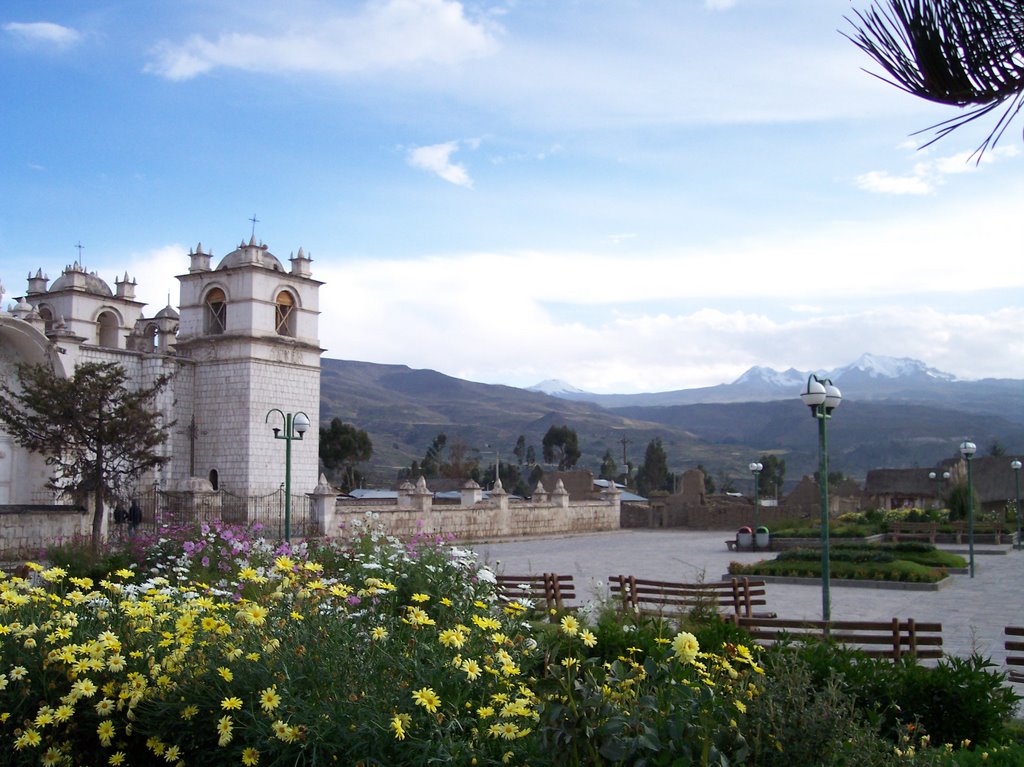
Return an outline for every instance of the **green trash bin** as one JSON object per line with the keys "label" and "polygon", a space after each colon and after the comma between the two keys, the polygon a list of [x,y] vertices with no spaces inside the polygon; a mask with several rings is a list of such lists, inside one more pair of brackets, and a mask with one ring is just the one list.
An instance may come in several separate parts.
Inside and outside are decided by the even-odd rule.
{"label": "green trash bin", "polygon": [[764,526],[759,526],[756,530],[754,539],[756,544],[756,547],[760,549],[766,549],[770,548],[770,532],[768,528]]}

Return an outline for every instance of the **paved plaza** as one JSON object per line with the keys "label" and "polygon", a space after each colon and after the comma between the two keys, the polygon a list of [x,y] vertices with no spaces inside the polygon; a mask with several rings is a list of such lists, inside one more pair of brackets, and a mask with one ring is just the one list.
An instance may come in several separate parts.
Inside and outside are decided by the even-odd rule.
{"label": "paved plaza", "polygon": [[[607,576],[620,574],[646,578],[678,581],[717,580],[727,573],[730,561],[750,562],[765,558],[765,553],[728,551],[724,541],[732,535],[722,531],[658,530],[623,530],[611,532],[479,543],[472,546],[484,561],[500,572],[515,574],[554,572],[573,575],[579,600],[589,600],[606,593]],[[1024,625],[1024,551],[1014,551],[1011,546],[975,546],[975,578],[953,574],[950,584],[936,591],[923,591],[834,585],[830,588],[832,620],[888,620],[894,618],[942,622],[945,654],[966,656],[975,651],[1002,665],[1005,658],[1003,628],[1008,625]],[[786,618],[821,619],[822,592],[820,581],[805,585],[768,583],[767,608]],[[949,547],[966,556],[966,546]]]}

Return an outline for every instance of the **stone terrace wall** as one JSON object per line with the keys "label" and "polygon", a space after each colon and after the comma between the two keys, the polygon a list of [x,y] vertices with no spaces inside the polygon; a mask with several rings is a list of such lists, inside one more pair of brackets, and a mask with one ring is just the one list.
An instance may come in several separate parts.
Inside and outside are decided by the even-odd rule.
{"label": "stone terrace wall", "polygon": [[619,504],[603,501],[571,502],[567,507],[557,503],[510,503],[507,508],[483,503],[470,506],[435,506],[425,510],[393,507],[385,508],[375,504],[353,506],[346,502],[336,504],[334,516],[335,529],[326,531],[330,535],[336,535],[340,530],[365,521],[368,513],[372,513],[375,521],[391,534],[405,538],[420,533],[447,533],[464,540],[478,540],[491,538],[528,536],[559,533],[604,531],[619,529]]}
{"label": "stone terrace wall", "polygon": [[0,558],[7,559],[36,558],[41,547],[51,543],[68,540],[84,534],[91,534],[91,517],[84,508],[71,506],[44,506],[22,505],[0,507]]}

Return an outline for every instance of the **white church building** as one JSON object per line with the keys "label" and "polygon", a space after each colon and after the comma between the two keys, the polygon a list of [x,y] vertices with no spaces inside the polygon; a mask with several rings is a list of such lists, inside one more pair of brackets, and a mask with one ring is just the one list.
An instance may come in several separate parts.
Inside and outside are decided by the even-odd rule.
{"label": "white church building", "polygon": [[[165,448],[170,459],[155,475],[143,478],[139,483],[166,491],[222,491],[239,497],[275,493],[284,481],[285,444],[274,437],[273,427],[284,428],[282,413],[306,413],[312,425],[301,441],[292,444],[291,484],[294,493],[310,493],[317,484],[321,350],[318,335],[320,282],[311,277],[311,260],[301,248],[289,258],[289,268],[253,237],[218,260],[200,244],[185,257],[187,272],[176,277],[181,285],[178,310],[169,305],[149,316],[135,297],[136,283],[126,274],[110,285],[78,263],[67,266],[53,282],[40,270],[28,276],[26,291],[9,299],[6,311],[0,311],[0,374],[6,382],[16,381],[15,367],[19,362],[44,363],[58,376],[67,377],[83,362],[115,362],[123,367],[131,381],[142,387],[166,372],[173,376],[158,405],[172,425]],[[52,503],[54,496],[48,487],[49,471],[43,458],[23,449],[0,427],[0,507]],[[0,282],[0,307],[5,299]]]}

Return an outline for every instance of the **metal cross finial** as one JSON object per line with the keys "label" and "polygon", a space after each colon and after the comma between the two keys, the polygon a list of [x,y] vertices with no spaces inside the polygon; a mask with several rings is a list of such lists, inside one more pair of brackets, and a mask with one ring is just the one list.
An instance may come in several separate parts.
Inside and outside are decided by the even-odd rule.
{"label": "metal cross finial", "polygon": [[75,246],[78,250],[79,254],[78,259],[80,265],[82,261],[82,251],[84,247],[79,240],[77,244]]}
{"label": "metal cross finial", "polygon": [[255,227],[256,223],[258,223],[259,219],[254,215],[249,219],[252,223],[252,226],[251,237],[254,237]]}

